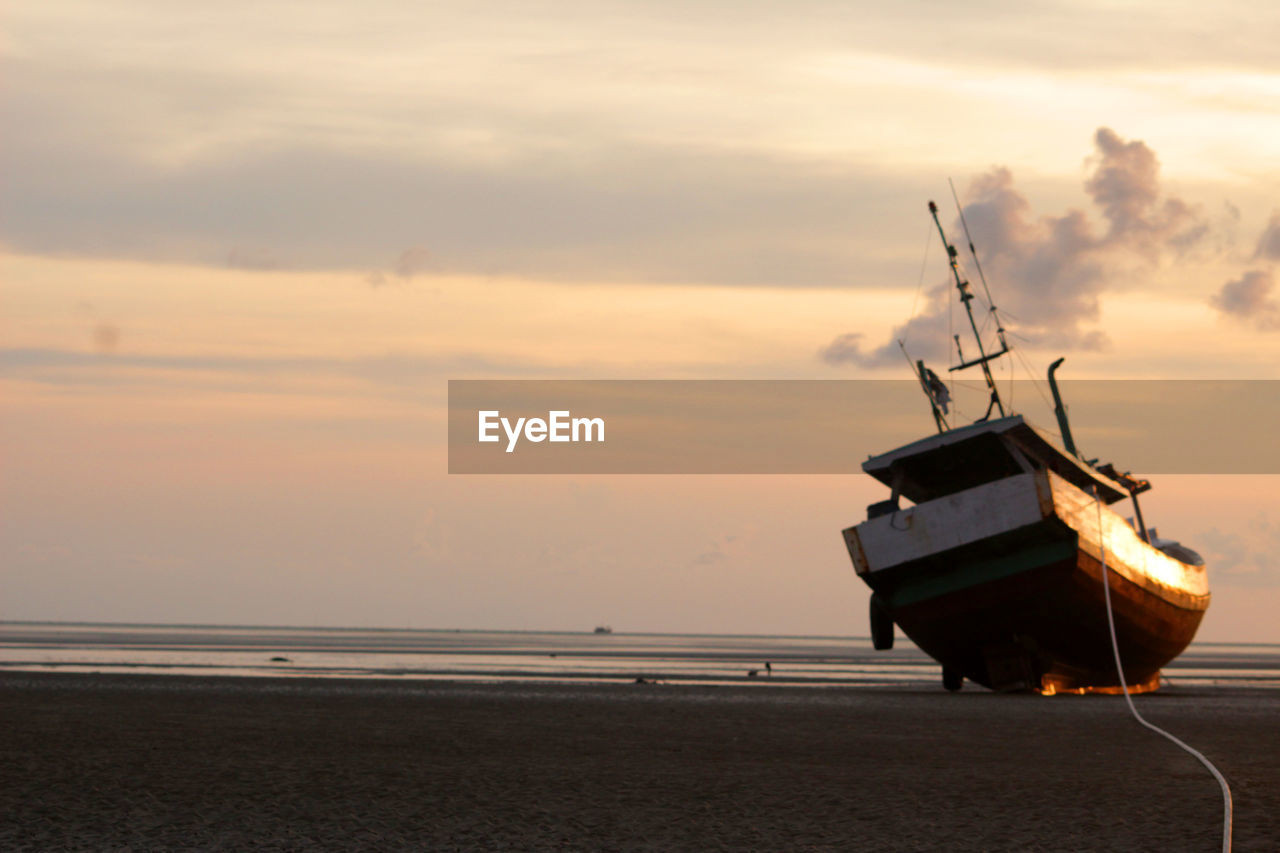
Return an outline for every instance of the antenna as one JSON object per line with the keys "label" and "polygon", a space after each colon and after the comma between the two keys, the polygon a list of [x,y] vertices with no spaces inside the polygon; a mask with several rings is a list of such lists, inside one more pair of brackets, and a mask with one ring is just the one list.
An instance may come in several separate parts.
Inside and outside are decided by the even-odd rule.
{"label": "antenna", "polygon": [[1007,350],[1007,345],[1004,328],[991,294],[971,237],[960,201],[952,179],[948,178],[949,184],[969,250],[979,274],[980,280],[983,285],[990,311],[996,322],[997,334],[1001,344]]}
{"label": "antenna", "polygon": [[986,414],[979,422],[988,420],[994,407],[1002,417],[1006,414],[988,363],[1009,351],[1002,326],[999,330],[1001,349],[989,355],[985,351],[970,304],[974,297],[971,291],[969,282],[962,276],[955,247],[948,241],[938,215],[938,209],[935,202],[929,201],[928,206],[938,231],[946,248],[950,265],[962,303],[965,309],[978,347],[979,357],[969,361],[963,361],[959,364],[950,368],[952,372],[975,366],[981,366],[986,384],[990,392],[990,400]]}

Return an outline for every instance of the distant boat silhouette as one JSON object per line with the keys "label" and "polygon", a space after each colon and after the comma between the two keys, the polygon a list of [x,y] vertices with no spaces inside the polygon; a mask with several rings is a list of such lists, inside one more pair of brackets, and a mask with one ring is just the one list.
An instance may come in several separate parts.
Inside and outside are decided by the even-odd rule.
{"label": "distant boat silhouette", "polygon": [[613,629],[607,625],[602,625],[594,628],[594,634],[609,634],[613,633]]}

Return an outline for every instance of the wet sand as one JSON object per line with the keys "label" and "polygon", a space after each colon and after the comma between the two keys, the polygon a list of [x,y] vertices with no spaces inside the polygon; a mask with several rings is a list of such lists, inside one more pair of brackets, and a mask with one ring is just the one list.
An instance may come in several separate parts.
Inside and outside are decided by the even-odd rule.
{"label": "wet sand", "polygon": [[[1131,721],[1121,697],[1003,696],[971,689],[953,696],[937,690],[639,685],[586,686],[0,673],[0,849],[9,850],[1009,850],[1218,850],[1222,796],[1212,777],[1190,756]],[[1171,689],[1136,700],[1144,714],[1205,753],[1231,781],[1236,801],[1235,850],[1280,850],[1280,694],[1269,691]]]}

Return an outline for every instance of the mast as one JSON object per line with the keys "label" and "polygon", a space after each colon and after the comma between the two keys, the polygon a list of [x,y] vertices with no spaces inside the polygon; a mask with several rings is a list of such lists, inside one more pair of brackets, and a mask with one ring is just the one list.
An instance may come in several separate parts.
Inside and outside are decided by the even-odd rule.
{"label": "mast", "polygon": [[[950,368],[952,372],[980,365],[990,394],[990,402],[986,413],[980,421],[985,421],[990,417],[993,407],[1003,417],[1006,413],[989,366],[989,362],[1007,353],[1008,345],[1004,338],[1003,328],[999,328],[1001,349],[990,354],[986,353],[970,304],[974,297],[970,289],[970,284],[961,273],[957,250],[948,240],[939,219],[937,205],[930,200],[929,209],[947,252],[949,263],[979,351],[979,357],[968,361],[963,361],[963,353],[959,354],[962,360],[960,364]],[[959,335],[956,336],[957,349],[959,353]],[[993,305],[991,311],[996,311]]]}

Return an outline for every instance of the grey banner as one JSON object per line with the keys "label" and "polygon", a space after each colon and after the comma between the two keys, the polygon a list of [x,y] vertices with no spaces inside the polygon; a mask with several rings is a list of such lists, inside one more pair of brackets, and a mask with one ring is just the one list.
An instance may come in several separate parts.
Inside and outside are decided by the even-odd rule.
{"label": "grey banner", "polygon": [[[928,401],[917,382],[909,380],[616,380],[450,380],[449,385],[449,470],[451,474],[853,474],[865,459],[936,432]],[[1137,474],[1280,474],[1280,380],[1078,380],[1059,383],[1080,453]],[[1018,382],[999,384],[1006,408],[1021,413],[1059,445],[1058,427],[1044,383]],[[983,416],[987,401],[984,388],[956,388],[949,416],[952,425],[963,425]]]}

